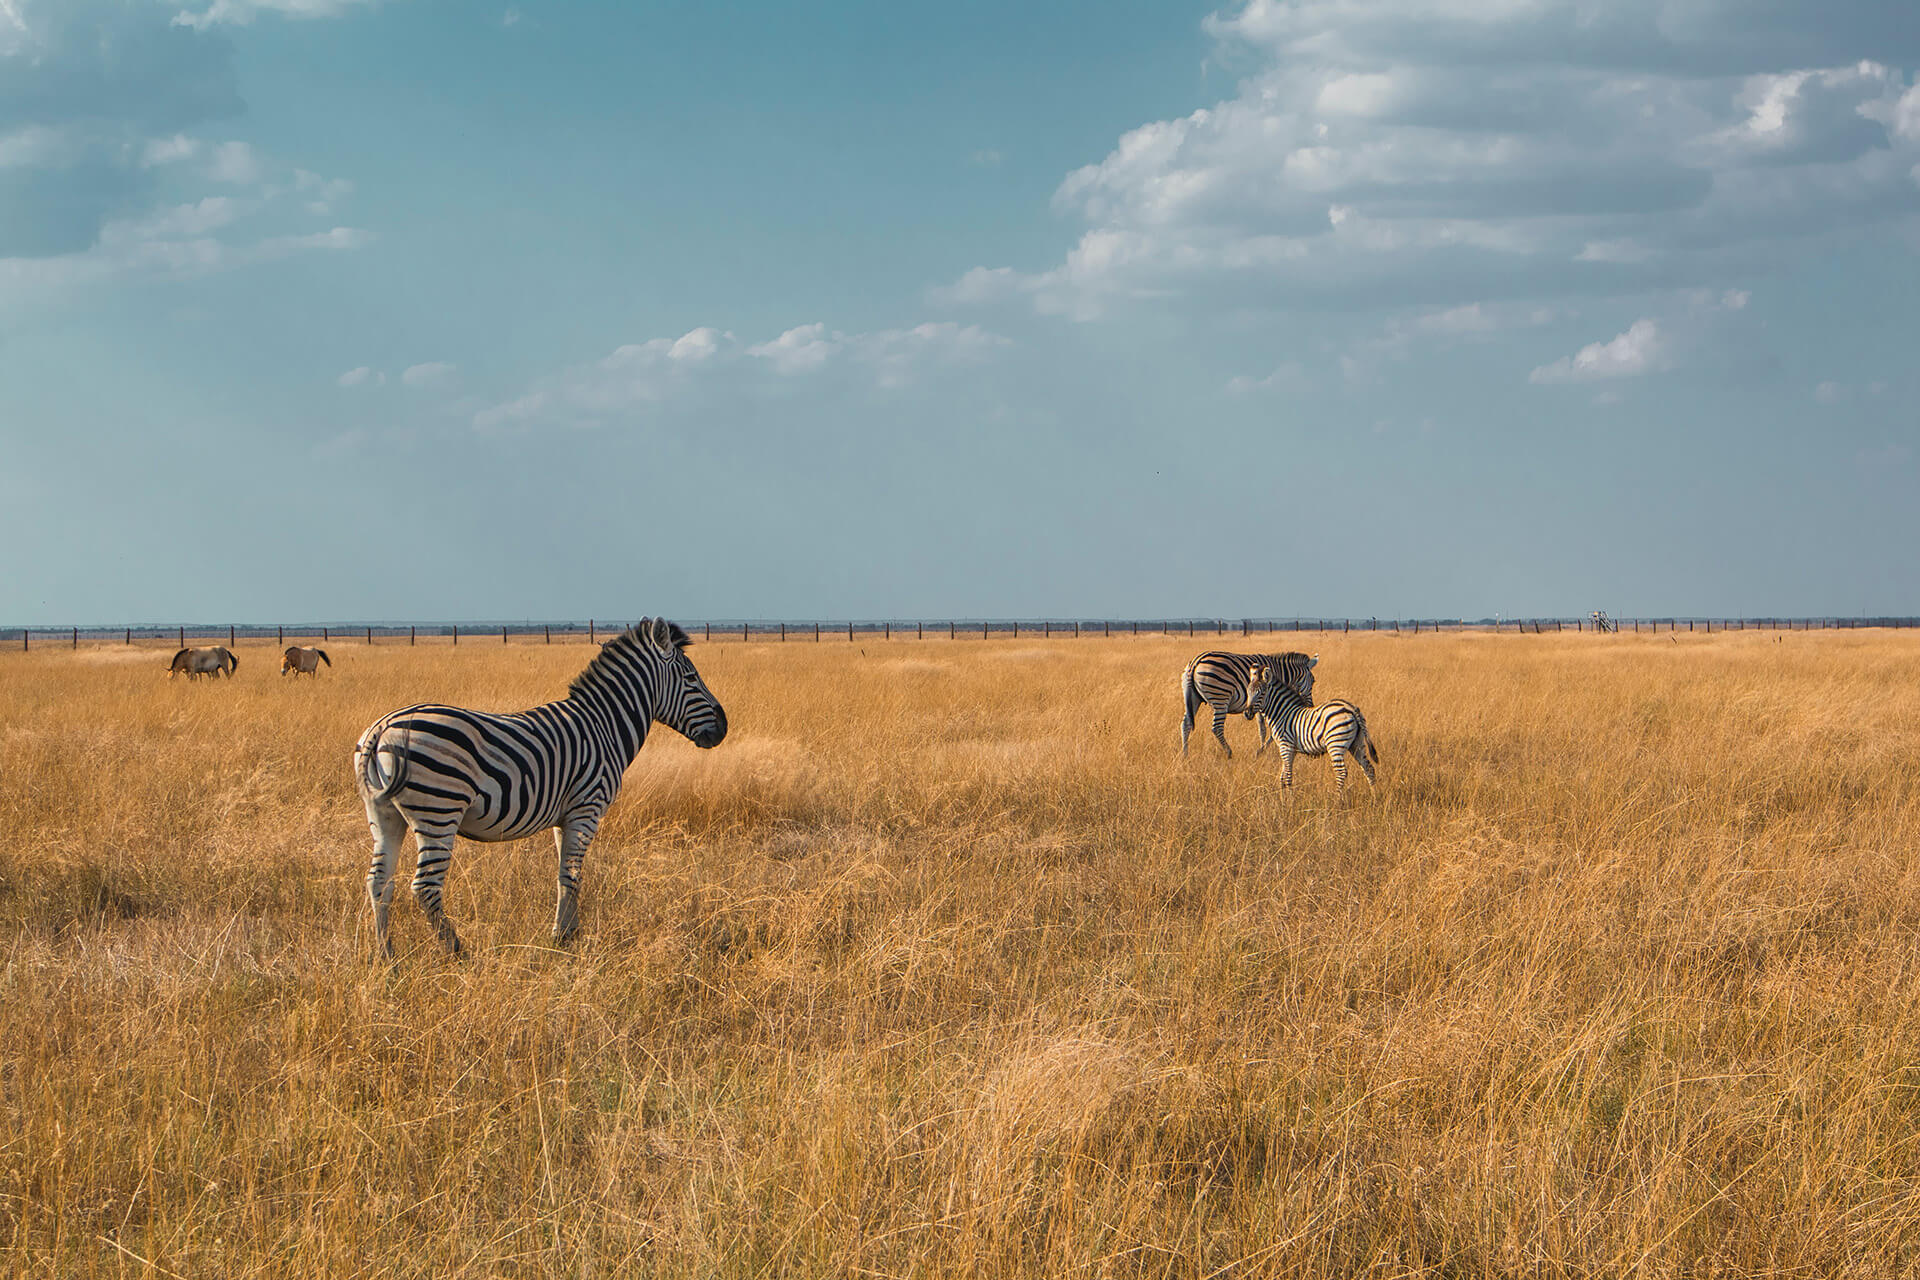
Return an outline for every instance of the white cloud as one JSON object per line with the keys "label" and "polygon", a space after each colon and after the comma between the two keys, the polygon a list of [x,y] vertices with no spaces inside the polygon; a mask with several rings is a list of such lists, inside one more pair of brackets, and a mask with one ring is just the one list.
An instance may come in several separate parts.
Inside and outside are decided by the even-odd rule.
{"label": "white cloud", "polygon": [[451,380],[457,369],[457,365],[445,362],[426,362],[408,367],[401,375],[401,382],[410,387],[431,387],[444,385]]}
{"label": "white cloud", "polygon": [[774,394],[797,378],[839,372],[830,394],[844,394],[849,387],[894,392],[939,371],[978,362],[1010,344],[1006,339],[977,326],[935,321],[910,328],[844,333],[817,322],[794,327],[765,342],[742,344],[730,331],[701,327],[676,338],[657,338],[622,346],[599,360],[574,366],[541,380],[521,395],[478,410],[472,419],[482,431],[550,423],[591,426],[651,408],[716,394]]}
{"label": "white cloud", "polygon": [[360,366],[342,373],[335,379],[338,386],[345,388],[353,388],[363,386],[383,386],[387,380],[385,374],[366,366]]}
{"label": "white cloud", "polygon": [[239,141],[228,141],[211,146],[207,174],[213,180],[236,185],[249,185],[259,181],[262,173],[261,163],[250,145]]}
{"label": "white cloud", "polygon": [[828,335],[824,323],[815,323],[787,330],[774,340],[747,348],[750,355],[769,361],[779,374],[792,375],[819,369],[845,345],[841,335]]}
{"label": "white cloud", "polygon": [[27,167],[45,167],[59,164],[74,152],[75,142],[65,130],[38,124],[32,124],[0,136],[0,169]]}
{"label": "white cloud", "polygon": [[374,4],[379,0],[215,0],[205,8],[200,10],[181,10],[172,18],[175,25],[201,29],[221,24],[248,25],[259,15],[269,13],[292,19],[311,19],[336,17],[355,9]]}
{"label": "white cloud", "polygon": [[1264,391],[1296,387],[1304,381],[1304,370],[1298,363],[1288,361],[1281,364],[1268,374],[1259,378],[1242,375],[1231,378],[1226,385],[1227,393],[1237,395],[1248,395]]}
{"label": "white cloud", "polygon": [[190,160],[201,153],[204,144],[199,140],[180,133],[166,137],[149,139],[143,146],[141,152],[141,164],[145,167],[157,167]]}
{"label": "white cloud", "polygon": [[1582,348],[1574,355],[1534,369],[1529,376],[1529,381],[1538,384],[1564,383],[1639,376],[1669,367],[1670,358],[1659,326],[1652,318],[1642,318],[1634,322],[1627,330],[1607,342],[1597,342]]}
{"label": "white cloud", "polygon": [[1832,229],[1920,216],[1920,96],[1885,58],[1901,50],[1920,62],[1912,29],[1866,5],[1829,15],[1806,3],[1745,8],[1720,0],[1670,0],[1602,5],[1583,0],[1252,0],[1206,24],[1236,62],[1257,61],[1232,97],[1179,118],[1149,122],[1121,136],[1106,156],[1064,176],[1054,208],[1082,223],[1077,243],[1048,270],[978,266],[930,296],[944,306],[1028,301],[1036,310],[1090,320],[1120,306],[1189,297],[1211,306],[1460,305],[1478,298],[1630,293],[1758,269]]}

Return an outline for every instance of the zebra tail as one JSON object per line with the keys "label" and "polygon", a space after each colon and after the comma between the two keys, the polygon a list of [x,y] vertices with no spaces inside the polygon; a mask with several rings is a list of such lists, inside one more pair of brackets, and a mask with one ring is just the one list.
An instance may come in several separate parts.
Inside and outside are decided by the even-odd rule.
{"label": "zebra tail", "polygon": [[331,665],[330,659],[324,650],[320,649],[316,649],[315,651],[323,662],[330,667]]}
{"label": "zebra tail", "polygon": [[238,662],[237,655],[233,654],[231,650],[226,651],[230,666],[229,671],[229,676],[237,674]]}
{"label": "zebra tail", "polygon": [[404,746],[386,748],[394,760],[394,769],[391,777],[382,782],[378,760],[384,731],[384,727],[371,731],[362,741],[360,768],[362,789],[369,803],[384,803],[389,801],[405,788],[410,774],[409,759]]}
{"label": "zebra tail", "polygon": [[1381,758],[1374,744],[1370,729],[1366,728],[1364,718],[1362,722],[1362,730],[1365,737],[1365,743],[1368,754],[1373,762],[1378,763]]}
{"label": "zebra tail", "polygon": [[1194,675],[1194,664],[1190,662],[1183,672],[1181,684],[1186,715],[1190,716],[1195,712],[1202,700],[1198,693]]}

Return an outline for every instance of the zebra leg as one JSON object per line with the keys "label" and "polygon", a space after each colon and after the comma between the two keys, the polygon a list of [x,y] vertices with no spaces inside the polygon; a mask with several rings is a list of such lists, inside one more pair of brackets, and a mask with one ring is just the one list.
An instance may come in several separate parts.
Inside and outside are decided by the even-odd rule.
{"label": "zebra leg", "polygon": [[1370,784],[1370,788],[1376,785],[1375,767],[1369,757],[1370,742],[1364,732],[1355,746],[1355,757]]}
{"label": "zebra leg", "polygon": [[445,914],[443,903],[443,886],[455,839],[454,828],[431,832],[416,828],[415,833],[419,854],[411,888],[416,900],[435,928],[443,946],[453,955],[461,955],[463,948],[455,929]]}
{"label": "zebra leg", "polygon": [[556,944],[563,945],[572,939],[579,927],[579,912],[578,907],[581,870],[588,847],[597,829],[597,818],[571,819],[554,829],[558,862],[558,883],[554,935]]}
{"label": "zebra leg", "polygon": [[1184,709],[1184,716],[1181,727],[1181,748],[1183,756],[1187,754],[1189,737],[1194,727],[1196,712],[1199,702],[1196,692],[1190,684],[1183,689]]}
{"label": "zebra leg", "polygon": [[1336,775],[1337,783],[1337,797],[1343,799],[1347,784],[1347,751],[1340,746],[1330,745],[1328,751],[1329,757]]}
{"label": "zebra leg", "polygon": [[1254,717],[1259,744],[1255,757],[1262,756],[1273,740],[1270,723],[1264,714],[1256,714]]}
{"label": "zebra leg", "polygon": [[1276,733],[1276,744],[1281,753],[1282,759],[1282,779],[1281,784],[1283,788],[1290,788],[1292,784],[1292,777],[1296,751],[1290,743],[1281,739]]}
{"label": "zebra leg", "polygon": [[405,818],[391,802],[377,804],[369,799],[366,805],[369,828],[374,838],[374,852],[367,880],[367,892],[373,909],[376,938],[383,956],[390,960],[393,955],[389,922],[395,865],[407,828]]}
{"label": "zebra leg", "polygon": [[1217,706],[1214,708],[1213,723],[1213,733],[1230,760],[1233,753],[1224,735],[1224,728],[1227,712],[1225,708]]}

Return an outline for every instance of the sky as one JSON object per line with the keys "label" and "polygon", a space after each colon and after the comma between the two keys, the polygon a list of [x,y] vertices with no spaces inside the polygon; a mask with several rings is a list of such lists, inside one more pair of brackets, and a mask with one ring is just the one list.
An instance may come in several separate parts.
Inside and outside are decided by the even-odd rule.
{"label": "sky", "polygon": [[1920,359],[1920,7],[1863,0],[1061,0],[932,5],[437,0],[0,0],[0,625],[379,619],[1165,617],[1920,614]]}

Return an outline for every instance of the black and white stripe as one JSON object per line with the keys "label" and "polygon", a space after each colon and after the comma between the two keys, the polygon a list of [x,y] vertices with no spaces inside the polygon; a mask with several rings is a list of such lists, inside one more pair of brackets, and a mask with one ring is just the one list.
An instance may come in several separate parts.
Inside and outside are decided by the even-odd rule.
{"label": "black and white stripe", "polygon": [[367,883],[380,948],[391,957],[389,912],[397,854],[409,826],[414,831],[419,854],[411,890],[449,951],[460,952],[460,940],[443,909],[442,890],[456,834],[480,841],[510,841],[555,827],[559,867],[554,936],[563,943],[577,931],[580,869],[595,832],[654,721],[665,725],[708,749],[727,735],[727,717],[684,651],[690,639],[676,623],[649,618],[606,643],[561,700],[513,714],[492,714],[443,705],[417,705],[388,714],[367,729],[356,746],[354,764],[375,845]]}
{"label": "black and white stripe", "polygon": [[[1205,701],[1213,710],[1213,734],[1231,759],[1232,752],[1223,734],[1227,715],[1241,712],[1250,718],[1254,715],[1250,700],[1251,683],[1256,672],[1268,671],[1296,687],[1310,700],[1317,657],[1297,652],[1270,654],[1246,654],[1212,651],[1200,654],[1185,669],[1181,681],[1184,710],[1181,732],[1182,751],[1185,755],[1198,708]],[[1264,726],[1260,734],[1264,746]]]}
{"label": "black and white stripe", "polygon": [[1295,755],[1329,755],[1336,774],[1339,794],[1344,795],[1347,778],[1346,758],[1350,755],[1357,760],[1372,786],[1375,782],[1374,762],[1379,759],[1361,711],[1348,701],[1336,700],[1317,706],[1287,681],[1256,675],[1251,693],[1254,712],[1262,717],[1282,755],[1282,787],[1290,786]]}

